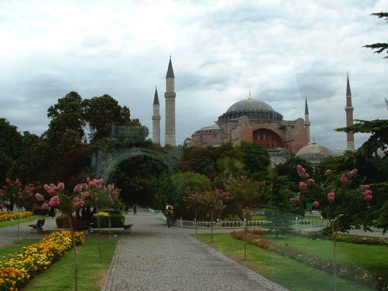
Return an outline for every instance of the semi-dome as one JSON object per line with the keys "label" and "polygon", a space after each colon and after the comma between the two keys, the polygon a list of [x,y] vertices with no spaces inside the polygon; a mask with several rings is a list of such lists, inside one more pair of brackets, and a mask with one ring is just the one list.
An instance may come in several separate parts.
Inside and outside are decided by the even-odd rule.
{"label": "semi-dome", "polygon": [[277,112],[268,104],[260,100],[253,99],[250,95],[249,98],[237,102],[230,106],[228,110],[222,115],[218,118],[218,122],[234,119],[238,119],[242,116],[248,116],[252,120],[282,120],[283,116]]}
{"label": "semi-dome", "polygon": [[324,146],[317,144],[314,139],[313,142],[310,144],[302,148],[296,153],[296,157],[298,157],[308,161],[312,163],[318,163],[327,158],[334,155],[333,154],[329,149]]}

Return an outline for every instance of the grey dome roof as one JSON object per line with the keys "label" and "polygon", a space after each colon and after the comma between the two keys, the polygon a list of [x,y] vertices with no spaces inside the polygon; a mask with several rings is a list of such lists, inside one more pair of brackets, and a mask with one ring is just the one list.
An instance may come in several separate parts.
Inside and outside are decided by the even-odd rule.
{"label": "grey dome roof", "polygon": [[228,110],[222,115],[218,118],[218,122],[221,122],[233,119],[238,119],[242,116],[248,116],[252,120],[282,120],[283,116],[277,112],[268,104],[260,100],[253,99],[250,95],[249,98],[237,102],[230,106]]}
{"label": "grey dome roof", "polygon": [[313,140],[314,141],[310,144],[300,149],[296,154],[296,156],[313,163],[317,163],[325,159],[330,156],[333,156],[333,153],[327,148],[323,146],[318,144]]}
{"label": "grey dome roof", "polygon": [[226,112],[240,111],[251,110],[259,110],[274,111],[274,109],[268,104],[260,100],[256,100],[251,98],[247,98],[249,99],[242,100],[235,103],[231,106],[229,108]]}

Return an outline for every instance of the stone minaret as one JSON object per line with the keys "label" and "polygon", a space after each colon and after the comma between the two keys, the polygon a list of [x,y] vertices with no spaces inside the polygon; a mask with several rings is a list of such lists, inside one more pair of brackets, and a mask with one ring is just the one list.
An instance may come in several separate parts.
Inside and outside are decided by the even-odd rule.
{"label": "stone minaret", "polygon": [[160,105],[159,101],[157,88],[155,88],[155,91],[153,105],[153,114],[152,118],[153,124],[153,143],[158,144],[160,144],[160,122],[161,118],[160,113]]}
{"label": "stone minaret", "polygon": [[172,65],[171,58],[170,56],[167,74],[166,75],[166,81],[165,104],[165,145],[169,145],[174,146],[176,145],[175,126],[175,100],[176,96],[175,89],[175,78]]}
{"label": "stone minaret", "polygon": [[307,97],[305,100],[305,122],[306,132],[307,140],[307,144],[310,144],[310,126],[311,124],[309,118],[309,113],[307,101]]}
{"label": "stone minaret", "polygon": [[[349,76],[347,76],[347,80],[346,97],[346,105],[345,109],[346,113],[346,127],[353,125],[353,112],[354,108],[352,106],[352,98],[349,81]],[[353,131],[349,131],[348,133],[347,131],[347,150],[353,151],[355,150],[354,135]]]}

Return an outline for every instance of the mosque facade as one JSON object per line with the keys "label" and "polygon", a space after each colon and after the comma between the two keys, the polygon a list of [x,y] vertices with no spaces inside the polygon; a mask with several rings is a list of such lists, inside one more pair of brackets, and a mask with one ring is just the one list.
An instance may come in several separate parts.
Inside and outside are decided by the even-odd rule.
{"label": "mosque facade", "polygon": [[[282,115],[273,109],[270,105],[263,101],[252,98],[250,91],[248,97],[231,105],[226,112],[219,116],[215,123],[201,128],[192,134],[190,138],[186,138],[183,146],[194,147],[219,146],[226,143],[231,143],[236,146],[243,141],[257,143],[269,151],[270,155],[275,156],[299,156],[308,160],[318,162],[331,155],[335,155],[331,151],[315,142],[310,143],[310,126],[309,113],[307,99],[305,100],[304,119],[300,117],[293,120],[284,120]],[[166,107],[165,118],[166,122],[165,143],[167,145],[175,146],[175,78],[170,57],[166,78],[165,107]],[[157,89],[155,89],[153,108],[153,143],[160,143],[160,122],[159,101]],[[346,100],[346,105],[345,109],[347,127],[353,123],[353,111],[351,94],[349,82],[349,77],[347,77]],[[354,150],[354,137],[352,131],[347,134],[347,150]]]}

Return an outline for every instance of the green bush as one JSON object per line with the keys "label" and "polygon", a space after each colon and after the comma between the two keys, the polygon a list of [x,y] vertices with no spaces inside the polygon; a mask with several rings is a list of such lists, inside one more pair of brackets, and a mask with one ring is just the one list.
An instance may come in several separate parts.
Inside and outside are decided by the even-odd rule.
{"label": "green bush", "polygon": [[33,214],[36,215],[49,215],[49,209],[45,209],[40,207],[34,207],[32,210]]}
{"label": "green bush", "polygon": [[[111,225],[112,228],[116,228],[123,227],[124,223],[123,223],[125,219],[123,215],[119,214],[112,214],[114,215],[110,215],[110,219]],[[108,228],[109,226],[109,221],[107,216],[100,216],[99,219],[99,224],[101,228]],[[93,223],[92,226],[94,228],[98,228],[98,218],[97,216],[93,216],[92,223]]]}

